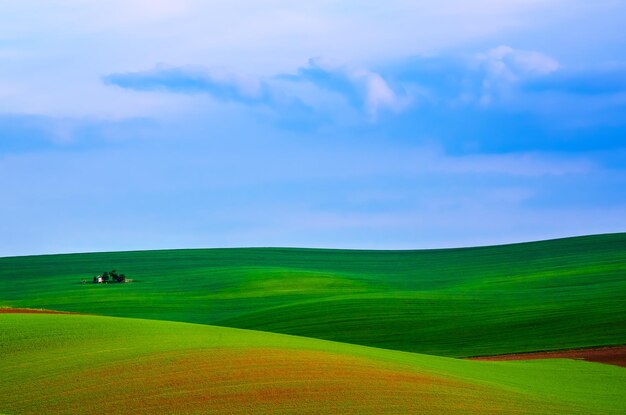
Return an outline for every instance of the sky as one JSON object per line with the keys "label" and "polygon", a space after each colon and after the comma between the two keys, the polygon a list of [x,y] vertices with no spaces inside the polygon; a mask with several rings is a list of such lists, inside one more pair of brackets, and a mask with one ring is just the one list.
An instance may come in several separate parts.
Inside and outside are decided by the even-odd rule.
{"label": "sky", "polygon": [[211,247],[285,246],[370,249],[415,249],[497,244],[589,234],[626,231],[626,30],[626,2],[614,0],[511,0],[503,1],[401,0],[375,1],[111,0],[98,2],[82,0],[7,0],[0,3],[0,256],[52,253]]}

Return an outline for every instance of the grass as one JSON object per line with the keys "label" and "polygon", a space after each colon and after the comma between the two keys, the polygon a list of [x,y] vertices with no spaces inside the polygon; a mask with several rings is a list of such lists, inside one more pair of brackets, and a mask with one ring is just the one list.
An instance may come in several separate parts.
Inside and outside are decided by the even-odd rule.
{"label": "grass", "polygon": [[[477,248],[412,251],[364,251],[266,248],[150,251],[37,256],[0,258],[0,306],[42,308],[105,315],[199,323],[270,331],[391,349],[453,357],[626,344],[626,233]],[[136,281],[130,284],[100,286],[91,284],[81,285],[80,280],[110,269],[117,269]]]}
{"label": "grass", "polygon": [[277,334],[185,323],[79,315],[1,314],[0,322],[0,412],[27,414],[56,413],[114,414],[207,413],[413,413],[437,414],[458,413],[518,413],[529,414],[576,413],[621,414],[626,412],[626,370],[618,367],[580,361],[560,360],[501,362],[481,362],[422,355]]}

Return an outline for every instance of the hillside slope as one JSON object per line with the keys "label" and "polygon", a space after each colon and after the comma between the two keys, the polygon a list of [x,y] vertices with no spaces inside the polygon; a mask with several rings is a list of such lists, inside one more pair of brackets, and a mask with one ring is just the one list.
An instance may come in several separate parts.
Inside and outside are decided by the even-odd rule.
{"label": "hillside slope", "polygon": [[593,413],[620,414],[626,412],[626,401],[622,393],[626,388],[626,372],[623,368],[587,362],[560,360],[521,362],[478,362],[414,354],[283,335],[193,324],[80,315],[0,314],[0,413],[19,414],[57,413],[62,414],[261,413],[412,413],[435,414],[465,413],[582,414]]}
{"label": "hillside slope", "polygon": [[[0,258],[0,306],[43,308],[106,315],[181,321],[256,329],[393,349],[448,356],[468,356],[606,345],[626,344],[626,234],[611,234],[490,247],[413,251],[368,251],[260,248],[124,252]],[[91,284],[81,285],[80,280],[113,268],[125,273],[135,280],[132,284],[100,286]]]}

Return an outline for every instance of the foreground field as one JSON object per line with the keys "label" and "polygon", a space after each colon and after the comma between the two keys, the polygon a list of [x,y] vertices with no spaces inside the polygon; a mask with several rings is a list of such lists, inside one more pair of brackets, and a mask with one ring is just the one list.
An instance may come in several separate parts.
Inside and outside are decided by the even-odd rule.
{"label": "foreground field", "polygon": [[101,414],[134,413],[138,414],[181,413],[408,413],[443,414],[455,413],[584,414],[592,413],[621,414],[626,412],[626,370],[615,366],[568,360],[485,362],[461,360],[379,349],[283,335],[193,324],[79,315],[47,314],[0,314],[0,413],[17,414],[74,413]]}
{"label": "foreground field", "polygon": [[[44,308],[93,314],[191,322],[263,330],[392,349],[459,357],[626,344],[626,317],[624,299],[626,288],[626,234],[612,234],[492,247],[417,251],[353,251],[297,249],[228,249],[127,252],[0,258],[0,306]],[[136,280],[130,284],[100,286],[79,283],[83,279],[114,268]]]}

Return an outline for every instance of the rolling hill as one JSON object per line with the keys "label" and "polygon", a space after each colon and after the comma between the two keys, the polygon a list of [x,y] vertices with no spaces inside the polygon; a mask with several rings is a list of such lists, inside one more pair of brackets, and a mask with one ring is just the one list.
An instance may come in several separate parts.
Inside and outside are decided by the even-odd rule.
{"label": "rolling hill", "polygon": [[[620,233],[498,246],[454,249],[403,251],[373,251],[261,248],[146,251],[34,256],[0,258],[0,306],[42,308],[93,314],[208,324],[268,331],[397,350],[455,357],[626,344],[626,234]],[[118,285],[81,284],[80,280],[114,268],[134,279],[134,283]]]}
{"label": "rolling hill", "polygon": [[558,360],[500,362],[479,362],[380,349],[285,335],[186,323],[95,316],[38,314],[0,314],[0,413],[23,414],[82,414],[257,413],[408,413],[441,414],[455,413],[584,414],[592,413],[621,414],[625,412],[626,370],[620,367],[580,361]]}

